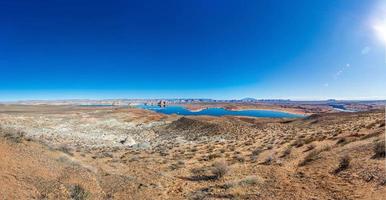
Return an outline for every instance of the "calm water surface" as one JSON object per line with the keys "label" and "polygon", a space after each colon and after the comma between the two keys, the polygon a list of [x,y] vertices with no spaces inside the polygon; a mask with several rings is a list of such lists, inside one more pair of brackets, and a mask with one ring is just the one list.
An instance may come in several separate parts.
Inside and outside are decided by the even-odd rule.
{"label": "calm water surface", "polygon": [[221,116],[229,115],[236,116],[248,116],[255,117],[278,118],[300,118],[305,116],[303,115],[294,114],[283,112],[278,111],[262,110],[248,110],[234,111],[221,108],[208,108],[200,111],[194,112],[196,111],[191,111],[182,106],[168,106],[164,107],[144,105],[140,105],[137,107],[144,109],[150,110],[161,113],[166,114],[190,115],[198,115]]}

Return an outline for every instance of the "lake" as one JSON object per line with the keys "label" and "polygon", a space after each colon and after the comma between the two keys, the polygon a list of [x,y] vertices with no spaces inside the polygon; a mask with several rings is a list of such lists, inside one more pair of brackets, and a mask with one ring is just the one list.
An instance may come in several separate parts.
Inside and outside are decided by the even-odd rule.
{"label": "lake", "polygon": [[235,111],[229,110],[222,108],[209,108],[199,111],[191,111],[182,106],[168,106],[164,107],[144,105],[140,105],[137,107],[144,109],[150,110],[161,113],[166,114],[189,115],[199,115],[220,116],[224,116],[228,115],[237,116],[263,117],[268,118],[299,118],[304,117],[304,115],[294,114],[279,111],[263,110],[245,110]]}

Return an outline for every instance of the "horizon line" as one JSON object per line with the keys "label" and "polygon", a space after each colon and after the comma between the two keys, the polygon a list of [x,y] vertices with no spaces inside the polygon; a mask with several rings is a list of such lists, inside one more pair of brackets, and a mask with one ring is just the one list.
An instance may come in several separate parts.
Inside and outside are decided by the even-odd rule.
{"label": "horizon line", "polygon": [[300,99],[294,98],[260,98],[246,97],[244,98],[221,99],[217,98],[74,98],[52,99],[29,99],[7,100],[1,100],[0,98],[0,103],[15,103],[19,102],[38,101],[50,102],[59,101],[103,101],[126,100],[203,100],[226,101],[241,101],[246,98],[250,98],[255,100],[252,101],[295,101],[293,102],[300,101],[307,101],[311,102],[316,101],[386,101],[386,99],[376,98],[334,98],[316,99],[298,98]]}

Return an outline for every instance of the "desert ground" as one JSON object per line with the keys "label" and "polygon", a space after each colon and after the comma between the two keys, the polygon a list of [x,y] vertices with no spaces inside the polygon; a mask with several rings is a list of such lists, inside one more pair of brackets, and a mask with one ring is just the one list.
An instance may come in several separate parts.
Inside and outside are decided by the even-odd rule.
{"label": "desert ground", "polygon": [[[293,119],[276,119],[228,116],[221,117],[164,115],[150,111],[134,108],[110,107],[85,107],[65,105],[60,106],[48,105],[0,105],[0,199],[129,199],[273,199],[340,199],[384,199],[386,195],[385,126],[385,109],[370,109],[357,112],[337,112],[322,110],[318,112],[318,108],[289,108],[301,112],[309,114],[305,118]],[[229,108],[242,109],[231,104]],[[191,109],[198,109],[198,105],[192,105]]]}

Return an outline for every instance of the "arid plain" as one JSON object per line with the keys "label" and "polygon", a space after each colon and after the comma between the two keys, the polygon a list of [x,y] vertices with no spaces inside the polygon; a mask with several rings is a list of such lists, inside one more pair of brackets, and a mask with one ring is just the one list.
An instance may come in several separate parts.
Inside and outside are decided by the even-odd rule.
{"label": "arid plain", "polygon": [[[0,105],[0,199],[380,199],[384,199],[386,192],[385,136],[385,111],[381,107],[354,112],[336,112],[332,110],[313,106],[286,109],[307,113],[307,117],[296,119],[279,119],[227,116],[219,117],[166,115],[136,108],[118,107],[85,107],[66,105]],[[252,108],[250,105],[223,104],[230,109]],[[191,108],[198,109],[204,105],[190,105]]]}

